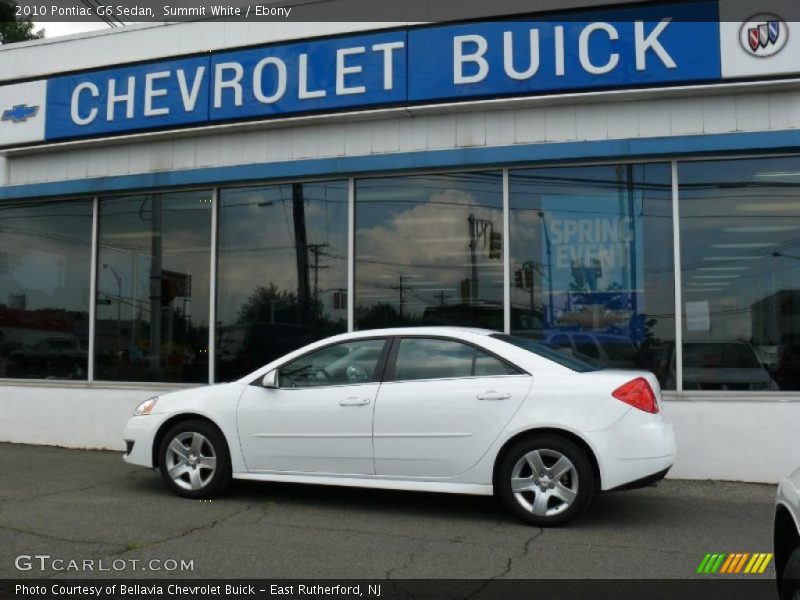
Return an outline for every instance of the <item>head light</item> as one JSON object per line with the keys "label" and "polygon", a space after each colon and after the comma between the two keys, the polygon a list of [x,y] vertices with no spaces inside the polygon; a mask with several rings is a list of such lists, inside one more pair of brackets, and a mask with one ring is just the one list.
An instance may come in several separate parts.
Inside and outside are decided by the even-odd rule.
{"label": "head light", "polygon": [[140,416],[149,415],[155,406],[158,400],[157,396],[148,399],[139,404],[135,410],[132,416]]}

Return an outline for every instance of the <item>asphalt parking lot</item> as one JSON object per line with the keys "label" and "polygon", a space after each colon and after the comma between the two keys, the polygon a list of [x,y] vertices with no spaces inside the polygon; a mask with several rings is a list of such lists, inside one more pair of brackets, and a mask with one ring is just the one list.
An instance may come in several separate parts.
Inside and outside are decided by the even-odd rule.
{"label": "asphalt parking lot", "polygon": [[[523,525],[508,517],[493,498],[392,492],[298,485],[236,483],[227,496],[211,502],[183,500],[167,491],[156,473],[124,464],[118,452],[66,450],[58,448],[0,444],[0,578],[94,576],[92,572],[73,573],[46,569],[17,570],[15,563],[19,555],[46,555],[67,560],[142,561],[192,560],[193,570],[186,572],[147,572],[137,566],[117,572],[95,574],[100,577],[416,578],[691,578],[706,552],[770,552],[774,486],[718,482],[665,481],[656,488],[598,496],[580,520],[565,528],[543,530]],[[771,568],[761,577],[772,577]]]}

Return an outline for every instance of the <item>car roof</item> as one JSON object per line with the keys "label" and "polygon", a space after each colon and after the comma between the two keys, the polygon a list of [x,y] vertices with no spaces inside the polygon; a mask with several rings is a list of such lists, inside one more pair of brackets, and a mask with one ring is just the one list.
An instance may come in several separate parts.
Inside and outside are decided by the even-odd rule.
{"label": "car roof", "polygon": [[395,336],[410,335],[422,335],[445,336],[461,333],[467,333],[487,336],[499,332],[488,329],[470,327],[450,326],[420,326],[418,327],[404,327],[373,329],[364,329],[345,334],[349,337]]}

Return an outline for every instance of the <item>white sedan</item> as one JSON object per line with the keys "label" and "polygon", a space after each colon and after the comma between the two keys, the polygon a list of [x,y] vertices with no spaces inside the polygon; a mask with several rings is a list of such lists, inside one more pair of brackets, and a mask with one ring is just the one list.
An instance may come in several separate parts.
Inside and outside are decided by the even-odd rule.
{"label": "white sedan", "polygon": [[222,493],[232,478],[242,479],[487,495],[498,494],[512,512],[533,525],[560,525],[584,511],[594,492],[639,487],[661,480],[673,464],[676,448],[672,427],[660,413],[660,388],[655,376],[648,372],[599,369],[542,343],[485,330],[448,327],[425,327],[363,331],[335,336],[294,351],[235,382],[169,393],[141,403],[124,431],[127,462],[160,470],[165,483],[181,497],[204,498]]}
{"label": "white sedan", "polygon": [[774,550],[776,574],[776,579],[781,600],[800,600],[800,467],[782,481],[778,490],[774,527]]}

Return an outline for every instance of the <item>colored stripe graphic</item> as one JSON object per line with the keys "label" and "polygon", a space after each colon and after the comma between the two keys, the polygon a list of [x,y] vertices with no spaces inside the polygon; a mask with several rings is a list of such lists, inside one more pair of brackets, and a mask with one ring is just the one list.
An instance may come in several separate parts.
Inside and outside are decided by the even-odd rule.
{"label": "colored stripe graphic", "polygon": [[736,562],[740,554],[733,554],[733,553],[728,555],[728,556],[721,568],[719,573],[731,573],[730,569]]}
{"label": "colored stripe graphic", "polygon": [[712,555],[707,553],[697,569],[696,573],[704,573],[706,567],[709,562]]}
{"label": "colored stripe graphic", "polygon": [[736,566],[734,572],[738,574],[739,573],[740,573],[745,563],[745,562],[748,558],[750,556],[749,553],[743,553]]}
{"label": "colored stripe graphic", "polygon": [[697,572],[700,573],[712,574],[717,573],[724,560],[726,557],[726,553],[717,553],[713,554],[707,554],[698,568]]}
{"label": "colored stripe graphic", "polygon": [[707,553],[704,557],[697,569],[697,574],[738,574],[742,573],[747,574],[760,574],[764,573],[774,557],[773,553],[732,553],[728,554],[724,553]]}

